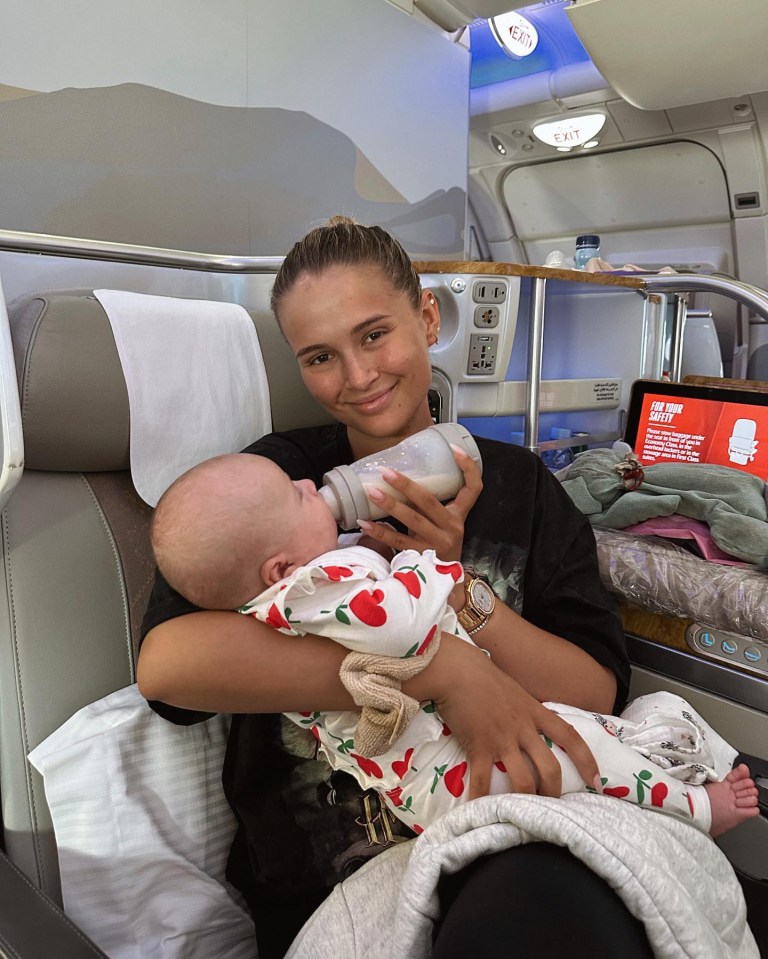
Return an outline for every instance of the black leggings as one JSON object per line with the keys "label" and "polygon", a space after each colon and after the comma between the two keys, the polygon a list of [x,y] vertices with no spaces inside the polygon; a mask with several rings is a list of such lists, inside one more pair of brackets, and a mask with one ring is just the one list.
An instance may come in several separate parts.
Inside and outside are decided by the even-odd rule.
{"label": "black leggings", "polygon": [[653,953],[641,922],[630,914],[617,894],[598,876],[566,849],[546,843],[532,843],[480,858],[456,875],[444,877],[439,886],[442,919],[434,938],[432,959],[508,959],[542,959],[620,956],[624,959],[653,959]]}

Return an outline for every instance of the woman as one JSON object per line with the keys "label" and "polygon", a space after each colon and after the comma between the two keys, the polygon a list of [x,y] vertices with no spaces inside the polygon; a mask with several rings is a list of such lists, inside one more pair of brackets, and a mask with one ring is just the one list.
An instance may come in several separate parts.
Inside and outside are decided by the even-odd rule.
{"label": "woman", "polygon": [[[431,664],[404,687],[414,698],[434,701],[469,753],[471,796],[484,795],[493,763],[504,763],[513,791],[559,795],[559,769],[539,735],[540,731],[565,747],[588,782],[595,776],[594,759],[573,729],[539,704],[549,699],[611,713],[623,707],[629,672],[620,624],[598,578],[592,531],[536,457],[519,447],[478,439],[484,466],[483,480],[469,458],[459,459],[467,484],[447,506],[399,474],[387,479],[414,504],[407,507],[384,493],[381,506],[401,525],[399,531],[377,523],[365,527],[369,537],[393,548],[434,549],[443,560],[459,559],[489,581],[498,600],[489,616],[467,607],[482,625],[473,637],[491,653],[490,658],[447,634]],[[195,722],[214,710],[235,713],[224,772],[225,789],[241,824],[229,863],[229,875],[244,892],[254,914],[262,959],[282,955],[298,928],[336,882],[371,853],[395,840],[389,821],[339,773],[327,784],[323,767],[284,743],[275,712],[350,708],[352,704],[337,675],[344,652],[335,643],[313,636],[294,644],[270,628],[235,613],[197,611],[158,580],[147,615],[138,671],[139,687],[159,712],[176,722]],[[311,394],[339,421],[333,426],[268,435],[248,449],[272,458],[295,479],[310,478],[317,484],[330,468],[387,448],[432,423],[426,397],[431,378],[428,350],[439,336],[439,308],[431,293],[423,291],[405,251],[383,230],[336,218],[295,244],[278,273],[271,304]],[[433,956],[450,956],[471,944],[476,955],[507,955],[512,904],[517,938],[530,928],[530,955],[545,956],[577,941],[596,955],[610,925],[625,957],[650,955],[644,932],[611,890],[564,850],[538,843],[486,858],[442,886],[443,917]],[[487,915],[481,941],[473,914],[478,901]],[[458,612],[468,601],[463,588],[453,598]]]}

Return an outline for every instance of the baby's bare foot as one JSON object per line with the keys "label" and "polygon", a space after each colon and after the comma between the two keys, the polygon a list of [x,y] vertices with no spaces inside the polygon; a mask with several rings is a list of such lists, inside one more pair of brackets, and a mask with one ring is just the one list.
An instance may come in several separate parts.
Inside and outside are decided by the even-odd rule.
{"label": "baby's bare foot", "polygon": [[730,772],[723,781],[716,783],[707,783],[704,787],[707,792],[711,807],[711,821],[710,834],[714,837],[723,833],[749,818],[759,815],[758,800],[758,791],[746,765],[741,764]]}

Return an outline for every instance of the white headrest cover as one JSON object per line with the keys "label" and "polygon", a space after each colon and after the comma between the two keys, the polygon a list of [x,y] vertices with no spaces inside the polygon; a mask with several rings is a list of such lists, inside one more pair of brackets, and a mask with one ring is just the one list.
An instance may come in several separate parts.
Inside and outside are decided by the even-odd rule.
{"label": "white headrest cover", "polygon": [[128,390],[130,413],[130,460],[133,482],[140,496],[152,506],[178,476],[201,461],[217,454],[238,451],[271,429],[268,388],[263,359],[253,322],[244,308],[236,304],[148,295],[114,290],[93,291],[109,318]]}

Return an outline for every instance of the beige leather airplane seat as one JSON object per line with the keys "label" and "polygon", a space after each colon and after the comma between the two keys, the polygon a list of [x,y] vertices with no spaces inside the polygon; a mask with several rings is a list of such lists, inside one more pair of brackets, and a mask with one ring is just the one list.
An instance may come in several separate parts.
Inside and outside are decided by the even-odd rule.
{"label": "beige leather airplane seat", "polygon": [[[6,856],[56,902],[61,902],[56,846],[41,778],[25,759],[30,751],[82,707],[134,682],[137,639],[155,573],[147,533],[152,510],[137,495],[130,477],[130,420],[128,394],[110,323],[99,301],[88,291],[42,293],[24,298],[9,309],[21,405],[25,451],[25,470],[2,516],[3,558],[0,591],[0,791]],[[327,421],[327,415],[308,398],[294,361],[269,312],[254,315],[268,376],[275,430]]]}

